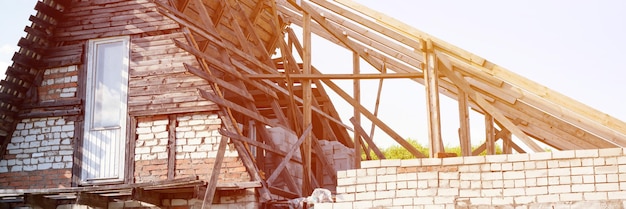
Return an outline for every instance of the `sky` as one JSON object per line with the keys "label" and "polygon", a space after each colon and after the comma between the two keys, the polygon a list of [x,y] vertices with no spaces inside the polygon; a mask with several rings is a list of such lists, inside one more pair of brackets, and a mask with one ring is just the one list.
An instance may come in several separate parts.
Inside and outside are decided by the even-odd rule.
{"label": "sky", "polygon": [[[626,1],[537,0],[517,1],[477,0],[473,1],[453,0],[432,1],[414,0],[358,0],[358,2],[402,21],[420,30],[489,60],[494,63],[608,114],[621,120],[626,120],[626,94],[622,93],[626,88],[626,12]],[[379,117],[403,137],[427,143],[427,132],[424,87],[412,81],[394,79],[384,81]],[[0,4],[0,27],[3,31],[0,35],[0,73],[3,77],[12,55],[18,49],[16,45],[20,37],[24,36],[23,28],[30,24],[27,19],[34,11],[35,0],[2,0]],[[312,61],[317,68],[326,73],[352,73],[351,53],[318,38],[313,38]],[[441,96],[442,132],[445,144],[453,145],[458,144],[458,116],[456,102]],[[362,81],[362,99],[364,106],[373,109],[378,81]],[[472,129],[472,140],[475,144],[484,139],[481,115],[472,114],[470,118]],[[348,120],[352,111],[351,107],[334,95],[333,100],[345,123],[350,124]],[[380,147],[388,147],[396,143],[377,129],[374,139]],[[352,81],[337,81],[347,92],[351,92]],[[363,72],[375,72],[366,63],[362,62]],[[365,129],[370,130],[368,122],[362,122]]]}

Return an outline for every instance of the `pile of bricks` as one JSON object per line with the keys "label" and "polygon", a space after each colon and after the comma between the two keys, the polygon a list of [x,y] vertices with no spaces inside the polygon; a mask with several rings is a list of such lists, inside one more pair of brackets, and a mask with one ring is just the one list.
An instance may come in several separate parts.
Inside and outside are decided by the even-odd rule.
{"label": "pile of bricks", "polygon": [[[345,170],[354,168],[354,150],[345,146],[337,141],[319,140],[320,145],[324,153],[324,156],[328,158],[331,164],[337,172],[338,171]],[[330,176],[329,171],[325,170],[324,178],[323,187],[332,191],[335,191],[335,184]]]}
{"label": "pile of bricks", "polygon": [[339,171],[338,175],[336,203],[317,204],[314,208],[371,208],[375,207],[394,208],[471,208],[482,206],[488,208],[501,207],[505,208],[568,207],[577,204],[592,208],[597,206],[614,204],[621,208],[626,202],[626,150],[621,148],[565,151],[523,154],[424,159],[363,161],[361,169]]}
{"label": "pile of bricks", "polygon": [[[298,138],[295,134],[290,131],[284,129],[280,127],[276,127],[267,129],[270,135],[273,142],[277,147],[281,151],[287,153],[291,151]],[[291,161],[288,162],[286,167],[289,171],[295,182],[298,187],[302,185],[303,174],[302,169],[303,171],[302,165]],[[267,158],[265,162],[269,169],[267,176],[269,176],[282,160],[282,158],[275,156],[270,153],[268,153],[270,157]],[[278,178],[275,183],[279,187],[287,189],[286,182],[283,182],[281,178]],[[291,156],[297,159],[301,159],[301,154],[299,146],[296,152]]]}

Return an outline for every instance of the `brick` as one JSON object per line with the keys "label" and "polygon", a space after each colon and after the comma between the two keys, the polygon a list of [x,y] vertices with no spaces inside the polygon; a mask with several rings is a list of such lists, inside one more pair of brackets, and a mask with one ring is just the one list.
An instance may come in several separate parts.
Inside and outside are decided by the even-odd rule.
{"label": "brick", "polygon": [[337,181],[337,185],[340,186],[348,185],[352,185],[356,184],[356,178],[352,177],[350,178],[338,178]]}
{"label": "brick", "polygon": [[432,197],[437,195],[437,191],[439,191],[435,188],[430,188],[426,189],[421,189],[417,190],[417,196],[422,197]]}
{"label": "brick", "polygon": [[455,203],[455,197],[449,196],[438,196],[434,197],[434,203],[437,204],[451,204]]}
{"label": "brick", "polygon": [[550,194],[548,195],[541,195],[537,196],[537,202],[540,203],[557,202],[559,201],[559,196],[556,194]]}
{"label": "brick", "polygon": [[460,189],[459,192],[459,197],[480,197],[480,195],[481,195],[479,190],[467,189]]}
{"label": "brick", "polygon": [[438,166],[442,165],[442,159],[440,158],[423,158],[422,161],[422,166]]}
{"label": "brick", "polygon": [[401,166],[401,160],[399,159],[383,159],[385,160],[380,160],[380,165],[383,167],[396,167]]}
{"label": "brick", "polygon": [[537,153],[533,153],[533,154],[529,156],[531,161],[542,160],[547,160],[552,159],[552,152],[539,152]]}
{"label": "brick", "polygon": [[554,186],[548,186],[548,190],[549,194],[569,193],[570,191],[571,193],[571,186],[569,185],[556,185]]}
{"label": "brick", "polygon": [[587,150],[575,150],[575,157],[578,158],[594,158],[599,156],[599,151],[596,149],[591,149]]}
{"label": "brick", "polygon": [[[600,183],[595,185],[595,190],[598,191],[618,191],[619,189],[619,183]],[[625,197],[626,199],[626,196]]]}
{"label": "brick", "polygon": [[376,199],[376,193],[374,192],[361,192],[359,193],[355,193],[355,200],[359,201],[362,200],[372,200]]}
{"label": "brick", "polygon": [[335,197],[336,202],[351,202],[355,201],[355,194],[353,193],[349,193],[351,194],[337,194]]}
{"label": "brick", "polygon": [[372,206],[382,208],[387,208],[393,204],[393,200],[391,199],[383,199],[381,200],[376,200],[372,201]]}
{"label": "brick", "polygon": [[[355,201],[357,202],[353,202],[353,207],[356,208],[372,208],[373,206],[373,202],[371,201]],[[317,205],[315,205],[315,208],[317,209]]]}
{"label": "brick", "polygon": [[525,189],[523,188],[506,188],[504,189],[503,190],[503,196],[509,197],[518,196],[524,196],[525,194]]}
{"label": "brick", "polygon": [[559,196],[559,200],[562,201],[566,202],[571,201],[582,201],[583,199],[583,194],[581,193],[569,193],[567,194],[560,194]]}
{"label": "brick", "polygon": [[405,197],[403,198],[396,198],[392,199],[392,205],[395,206],[404,206],[413,205],[413,198],[409,197]]}
{"label": "brick", "polygon": [[548,175],[548,170],[546,169],[543,169],[539,170],[526,170],[525,173],[526,178],[532,178],[543,177],[547,177]]}
{"label": "brick", "polygon": [[507,162],[507,155],[487,155],[486,158],[486,162],[489,163],[498,163]]}
{"label": "brick", "polygon": [[[529,204],[537,201],[535,196],[518,196],[513,198],[515,203],[518,204],[524,205],[525,204]],[[524,208],[526,208],[525,206]]]}
{"label": "brick", "polygon": [[607,200],[607,192],[587,192],[583,193],[583,196],[585,200]]}
{"label": "brick", "polygon": [[432,205],[434,202],[434,197],[415,197],[417,198],[413,198],[413,204],[416,205]]}
{"label": "brick", "polygon": [[552,169],[548,169],[548,176],[567,176],[571,175],[570,168],[550,168]]}
{"label": "brick", "polygon": [[378,199],[394,198],[396,197],[396,193],[395,190],[390,190],[388,191],[376,191],[375,194],[375,198]]}
{"label": "brick", "polygon": [[340,203],[335,203],[333,204],[333,208],[337,209],[346,208],[353,208],[353,203],[351,202],[342,202]]}
{"label": "brick", "polygon": [[359,184],[363,184],[376,183],[377,181],[377,176],[366,176],[364,177],[360,177],[356,178],[356,183]]}
{"label": "brick", "polygon": [[438,172],[419,172],[417,175],[419,180],[423,180],[438,179]]}
{"label": "brick", "polygon": [[396,197],[412,197],[417,196],[417,190],[415,189],[398,189],[400,190],[396,190]]}
{"label": "brick", "polygon": [[492,198],[492,205],[511,205],[515,203],[513,197],[496,197]]}
{"label": "brick", "polygon": [[[480,180],[481,178],[481,174],[479,173],[460,173],[460,180],[469,180],[471,181],[476,180]],[[418,177],[419,179],[419,175],[418,173]]]}
{"label": "brick", "polygon": [[525,177],[525,175],[524,171],[508,171],[503,173],[503,179],[524,179]]}
{"label": "brick", "polygon": [[499,180],[503,179],[503,173],[501,172],[487,172],[483,173],[480,173],[481,177],[481,180]]}
{"label": "brick", "polygon": [[525,162],[530,160],[530,154],[526,153],[522,154],[513,154],[507,155],[507,158],[508,162]]}
{"label": "brick", "polygon": [[552,154],[552,159],[560,159],[575,158],[575,151],[573,150],[568,150],[564,151],[553,151]]}
{"label": "brick", "polygon": [[626,196],[626,191],[618,191],[616,192],[609,192],[608,191],[607,196],[609,200],[616,199],[623,200]]}
{"label": "brick", "polygon": [[[393,182],[397,181],[397,175],[393,174],[391,175],[387,175],[377,176],[374,181],[375,182],[363,182],[366,183],[383,182]],[[359,183],[362,183],[358,180],[362,179],[361,178],[357,179],[357,183],[361,184]],[[363,178],[367,178],[368,177],[363,177]]]}
{"label": "brick", "polygon": [[613,174],[618,173],[618,166],[614,165],[610,165],[612,166],[598,166],[594,168],[595,174],[609,174],[609,173]]}
{"label": "brick", "polygon": [[572,167],[571,170],[571,175],[590,175],[594,174],[594,168],[592,167]]}
{"label": "brick", "polygon": [[439,172],[439,177],[437,177],[441,180],[446,180],[459,179],[459,172]]}
{"label": "brick", "polygon": [[459,194],[459,189],[457,188],[438,188],[437,192],[437,196],[458,196]]}
{"label": "brick", "polygon": [[469,156],[467,157],[463,157],[463,162],[465,165],[472,164],[481,164],[486,162],[486,160],[485,156]]}
{"label": "brick", "polygon": [[378,160],[369,160],[367,161],[362,161],[361,164],[361,168],[377,168],[381,166],[380,162],[382,161]]}
{"label": "brick", "polygon": [[315,209],[333,209],[333,207],[334,203],[316,203],[315,205]]}
{"label": "brick", "polygon": [[464,163],[464,161],[463,157],[452,157],[448,158],[443,158],[442,161],[442,165],[460,165]]}
{"label": "brick", "polygon": [[401,163],[400,167],[406,167],[421,166],[421,159],[405,159],[407,160],[402,160]]}
{"label": "brick", "polygon": [[548,187],[544,187],[546,186],[542,187],[529,187],[525,189],[526,191],[526,195],[539,195],[548,194]]}
{"label": "brick", "polygon": [[599,152],[599,157],[617,156],[621,156],[623,153],[623,148],[608,148],[604,149],[600,149]]}
{"label": "brick", "polygon": [[492,205],[491,198],[478,197],[480,198],[470,198],[470,201],[471,205]]}

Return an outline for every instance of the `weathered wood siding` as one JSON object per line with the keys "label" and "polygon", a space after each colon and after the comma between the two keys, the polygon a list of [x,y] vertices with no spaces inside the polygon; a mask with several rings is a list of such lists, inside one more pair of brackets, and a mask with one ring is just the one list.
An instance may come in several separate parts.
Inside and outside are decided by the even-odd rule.
{"label": "weathered wood siding", "polygon": [[129,114],[134,116],[179,113],[213,110],[218,109],[214,104],[198,96],[197,89],[211,89],[206,81],[186,72],[183,63],[197,65],[195,57],[174,45],[172,39],[186,42],[178,24],[157,12],[156,5],[147,0],[97,0],[75,2],[69,10],[65,12],[64,20],[59,22],[51,38],[57,44],[49,48],[45,56],[45,66],[50,68],[59,66],[78,65],[81,75],[77,84],[84,87],[86,55],[86,42],[90,39],[94,39],[127,35],[131,37],[129,84],[129,98],[128,102]]}

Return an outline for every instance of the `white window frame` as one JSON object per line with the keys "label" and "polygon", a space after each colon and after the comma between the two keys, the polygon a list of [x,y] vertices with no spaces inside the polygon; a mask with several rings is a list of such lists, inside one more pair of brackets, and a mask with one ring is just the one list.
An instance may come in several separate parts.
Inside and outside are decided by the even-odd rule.
{"label": "white window frame", "polygon": [[[87,45],[86,82],[85,115],[83,137],[81,166],[80,173],[81,174],[80,181],[81,184],[97,184],[106,183],[123,182],[125,177],[126,151],[126,138],[128,111],[128,94],[130,51],[130,36],[122,36],[120,37],[114,37],[88,40]],[[112,72],[113,73],[119,72],[122,76],[120,84],[120,94],[121,99],[119,107],[116,111],[119,111],[119,124],[111,127],[98,127],[94,128],[95,120],[94,112],[97,102],[96,95],[96,84],[98,57],[97,51],[99,45],[106,44],[115,43],[122,42],[122,63],[120,71]],[[102,148],[104,154],[100,153],[100,156],[104,155],[110,161],[95,163],[102,167],[93,169],[88,159],[102,159],[93,154],[87,144],[94,142],[89,140],[99,139],[102,135],[109,138],[113,138],[114,142],[109,143]],[[92,176],[94,172],[99,173],[94,175],[103,175],[102,172],[110,169],[114,171],[110,176],[100,178]],[[113,165],[105,165],[111,163],[111,160]],[[101,147],[95,145],[92,147]]]}

